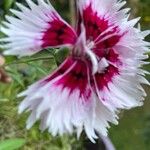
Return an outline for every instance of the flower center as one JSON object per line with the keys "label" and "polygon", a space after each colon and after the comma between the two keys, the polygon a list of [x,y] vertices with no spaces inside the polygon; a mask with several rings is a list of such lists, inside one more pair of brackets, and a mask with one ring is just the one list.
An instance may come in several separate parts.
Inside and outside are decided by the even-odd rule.
{"label": "flower center", "polygon": [[87,45],[86,43],[88,49],[92,49],[94,47],[95,43],[92,41],[87,41]]}
{"label": "flower center", "polygon": [[92,49],[94,48],[95,43],[92,41],[87,41],[85,45],[85,43],[76,44],[76,45],[73,50],[73,56],[74,58],[79,59],[85,61],[90,60],[92,64],[92,73],[94,74],[98,72],[99,73],[103,73],[105,70],[109,65],[108,61],[104,58],[104,57],[99,60],[98,60],[96,55],[93,51]]}
{"label": "flower center", "polygon": [[[88,61],[90,61],[92,65],[92,74],[96,74],[97,72],[100,73],[104,72],[104,71],[109,65],[106,59],[104,58],[98,58],[93,49],[94,49],[95,45],[96,45],[96,41],[88,40],[86,38],[86,34],[84,26],[81,24],[82,31],[77,40],[77,41],[72,50],[72,56],[77,59],[82,60],[88,64]],[[101,41],[97,40],[99,41],[97,42],[103,42]],[[109,38],[108,36],[107,38]]]}
{"label": "flower center", "polygon": [[98,63],[98,73],[103,73],[105,70],[109,65],[108,60],[107,62],[106,58],[103,57]]}

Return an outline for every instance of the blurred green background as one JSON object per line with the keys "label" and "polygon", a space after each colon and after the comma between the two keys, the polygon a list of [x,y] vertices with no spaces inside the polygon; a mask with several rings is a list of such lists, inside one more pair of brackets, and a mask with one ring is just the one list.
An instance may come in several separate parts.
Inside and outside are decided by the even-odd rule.
{"label": "blurred green background", "polygon": [[[28,150],[84,150],[84,146],[83,148],[85,138],[83,134],[81,139],[76,141],[76,136],[69,136],[65,135],[62,137],[52,137],[48,132],[41,133],[38,129],[38,122],[29,132],[25,128],[25,121],[28,115],[29,114],[17,115],[17,107],[21,100],[16,98],[17,93],[25,89],[29,85],[35,81],[48,74],[57,67],[58,64],[64,59],[65,55],[57,52],[56,50],[48,50],[30,57],[26,57],[19,60],[15,57],[6,57],[6,65],[4,66],[5,70],[9,73],[13,80],[10,84],[6,84],[0,83],[0,150],[11,150],[15,149]],[[150,100],[149,102],[150,94],[150,88],[145,86],[148,96],[143,107],[133,109],[129,111],[125,111],[120,114],[120,124],[117,126],[113,126],[109,131],[111,140],[112,140],[117,150],[150,150]],[[127,6],[132,8],[132,13],[131,18],[138,16],[142,16],[141,23],[142,29],[150,29],[150,0],[128,0]],[[70,14],[71,8],[71,0],[51,0],[51,1],[55,7],[64,18],[68,20],[69,23],[72,18]],[[9,14],[9,7],[15,7],[15,0],[0,0],[0,23],[4,18],[4,14]],[[18,2],[24,3],[24,0],[18,0]],[[148,70],[150,70],[150,66],[144,67]],[[64,50],[65,54],[68,53]],[[147,76],[148,80],[150,78]]]}

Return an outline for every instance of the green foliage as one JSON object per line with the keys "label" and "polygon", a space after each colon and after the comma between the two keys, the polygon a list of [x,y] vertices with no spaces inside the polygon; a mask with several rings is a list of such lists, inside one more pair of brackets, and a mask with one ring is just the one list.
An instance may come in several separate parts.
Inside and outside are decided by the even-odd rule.
{"label": "green foliage", "polygon": [[22,147],[25,143],[25,140],[23,139],[9,139],[7,140],[1,141],[0,144],[0,150],[15,150]]}
{"label": "green foliage", "polygon": [[[13,79],[13,82],[9,85],[0,84],[1,89],[0,90],[0,108],[1,106],[0,113],[0,139],[3,140],[3,139],[15,137],[22,138],[26,141],[26,144],[21,148],[24,149],[37,149],[48,150],[46,149],[53,150],[68,150],[73,148],[80,149],[82,143],[81,143],[77,141],[75,136],[70,136],[72,137],[66,136],[53,138],[46,130],[43,134],[38,130],[39,124],[38,122],[31,130],[27,131],[25,128],[25,120],[27,119],[28,113],[20,116],[17,115],[17,107],[20,102],[21,99],[16,99],[16,95],[23,90],[27,88],[26,87],[42,77],[47,75],[48,74],[57,67],[57,63],[60,63],[60,62],[59,58],[64,59],[65,58],[68,51],[65,49],[60,51],[64,51],[64,54],[63,54],[57,50],[50,50],[45,50],[45,51],[33,56],[34,57],[25,57],[21,59],[19,59],[15,57],[6,57],[6,63],[5,68],[9,74],[10,74]],[[57,57],[58,62],[56,61],[55,57]]]}
{"label": "green foliage", "polygon": [[5,0],[4,4],[3,5],[5,11],[6,11],[11,7],[14,2],[14,0]]}
{"label": "green foliage", "polygon": [[68,49],[66,48],[62,48],[64,49],[56,50],[56,51],[54,55],[56,60],[56,62],[58,65],[61,64],[69,53]]}

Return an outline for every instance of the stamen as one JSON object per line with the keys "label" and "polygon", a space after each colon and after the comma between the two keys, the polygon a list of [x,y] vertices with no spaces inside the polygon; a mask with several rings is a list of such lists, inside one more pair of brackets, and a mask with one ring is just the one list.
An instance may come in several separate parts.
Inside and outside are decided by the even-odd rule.
{"label": "stamen", "polygon": [[103,57],[99,62],[98,65],[98,71],[99,73],[103,73],[104,71],[109,65],[108,61]]}
{"label": "stamen", "polygon": [[87,47],[90,49],[92,49],[94,47],[95,43],[92,41],[88,41],[87,43]]}
{"label": "stamen", "polygon": [[95,55],[92,51],[87,49],[86,52],[89,57],[90,57],[92,64],[92,68],[93,66],[92,71],[93,76],[98,70],[98,63],[97,59]]}

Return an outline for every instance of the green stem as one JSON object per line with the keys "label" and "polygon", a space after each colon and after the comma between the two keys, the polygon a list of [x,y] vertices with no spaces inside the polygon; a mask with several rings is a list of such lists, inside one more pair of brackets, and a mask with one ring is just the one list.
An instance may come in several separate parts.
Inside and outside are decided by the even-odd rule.
{"label": "green stem", "polygon": [[71,23],[74,28],[75,25],[75,11],[76,13],[75,8],[75,1],[73,0],[69,0],[70,9],[70,13]]}

